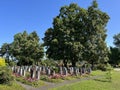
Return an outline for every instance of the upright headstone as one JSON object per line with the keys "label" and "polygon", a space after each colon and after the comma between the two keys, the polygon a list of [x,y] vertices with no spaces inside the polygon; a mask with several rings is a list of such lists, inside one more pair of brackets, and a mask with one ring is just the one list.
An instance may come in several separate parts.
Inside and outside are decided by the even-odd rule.
{"label": "upright headstone", "polygon": [[23,70],[21,66],[20,69],[20,76],[22,76]]}
{"label": "upright headstone", "polygon": [[72,67],[70,67],[70,73],[72,76],[74,72],[74,68]]}
{"label": "upright headstone", "polygon": [[20,74],[20,67],[17,67],[16,70],[17,70],[17,74],[21,75]]}
{"label": "upright headstone", "polygon": [[91,71],[91,67],[90,66],[87,70],[88,74],[90,74],[92,70]]}
{"label": "upright headstone", "polygon": [[47,75],[50,76],[51,74],[51,70],[48,66],[47,71]]}
{"label": "upright headstone", "polygon": [[26,71],[27,70],[23,69],[23,74],[24,78],[26,75]]}
{"label": "upright headstone", "polygon": [[40,78],[40,71],[38,69],[36,72],[36,79],[39,80]]}
{"label": "upright headstone", "polygon": [[66,67],[64,67],[64,75],[68,75],[68,72]]}
{"label": "upright headstone", "polygon": [[31,67],[29,65],[28,70],[28,72],[31,72]]}
{"label": "upright headstone", "polygon": [[55,74],[55,70],[53,70],[52,75],[55,76],[56,72]]}
{"label": "upright headstone", "polygon": [[59,67],[59,72],[61,76],[63,74],[63,70],[62,67]]}

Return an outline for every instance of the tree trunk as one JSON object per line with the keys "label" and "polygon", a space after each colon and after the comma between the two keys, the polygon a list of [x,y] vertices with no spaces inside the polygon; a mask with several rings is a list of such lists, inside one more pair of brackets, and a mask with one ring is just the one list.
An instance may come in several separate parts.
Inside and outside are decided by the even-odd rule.
{"label": "tree trunk", "polygon": [[93,59],[91,63],[92,67],[91,65],[92,71],[94,68],[94,64]]}
{"label": "tree trunk", "polygon": [[74,60],[72,60],[72,67],[76,67],[76,61]]}
{"label": "tree trunk", "polygon": [[65,67],[67,67],[67,60],[63,60],[64,66]]}

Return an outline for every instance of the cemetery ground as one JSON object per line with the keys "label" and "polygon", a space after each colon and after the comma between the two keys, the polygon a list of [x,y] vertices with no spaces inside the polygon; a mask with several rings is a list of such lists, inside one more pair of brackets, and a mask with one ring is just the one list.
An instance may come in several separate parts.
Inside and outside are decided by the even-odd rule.
{"label": "cemetery ground", "polygon": [[[58,80],[59,83],[56,83],[57,81],[50,83],[52,82],[47,83],[43,81],[40,80],[40,83],[37,84],[39,84],[38,87],[33,86],[35,85],[32,86],[32,85],[26,82],[23,82],[22,86],[20,83],[21,82],[23,81],[19,81],[19,84],[18,82],[17,84],[15,80],[14,83],[11,85],[4,85],[0,84],[0,90],[26,90],[26,89],[31,90],[48,90],[49,87],[49,90],[62,90],[60,89],[65,90],[119,90],[120,88],[120,71],[112,71],[112,79],[110,82],[106,77],[106,72],[100,71],[96,70],[98,71],[92,71],[91,75],[82,77],[73,77],[75,78],[71,77],[73,78],[70,77],[63,81],[64,80],[60,81]],[[90,77],[93,77],[95,76],[99,77],[97,78],[90,79]],[[24,84],[24,88],[22,87]],[[30,85],[27,85],[25,84],[29,84]],[[55,85],[53,86],[50,85]]]}

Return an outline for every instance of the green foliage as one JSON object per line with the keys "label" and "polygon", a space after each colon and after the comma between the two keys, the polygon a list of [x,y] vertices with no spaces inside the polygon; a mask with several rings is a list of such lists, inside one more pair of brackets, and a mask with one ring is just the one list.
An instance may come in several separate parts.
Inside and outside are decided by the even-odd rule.
{"label": "green foliage", "polygon": [[114,35],[113,39],[114,37],[114,43],[116,47],[120,48],[120,33],[116,34],[118,35]]}
{"label": "green foliage", "polygon": [[47,56],[55,60],[63,60],[65,66],[67,66],[67,63],[69,60],[72,64],[72,66],[76,66],[76,62],[78,61],[85,60],[92,64],[97,63],[103,63],[108,61],[109,60],[108,55],[108,49],[106,44],[105,41],[107,35],[106,34],[106,26],[109,19],[109,17],[106,13],[99,10],[98,5],[96,1],[93,1],[92,5],[87,8],[89,9],[85,9],[80,7],[76,4],[73,3],[68,6],[65,6],[61,7],[59,15],[54,18],[53,21],[53,27],[48,29],[45,33],[45,37],[43,38],[44,42],[44,47],[45,45],[47,50],[46,52]]}
{"label": "green foliage", "polygon": [[48,59],[46,60],[42,60],[41,63],[42,65],[47,66],[56,66],[57,64],[54,60]]}
{"label": "green foliage", "polygon": [[5,54],[9,48],[9,44],[8,43],[4,43],[1,48],[0,52],[1,56],[5,55]]}
{"label": "green foliage", "polygon": [[9,64],[9,66],[15,66],[16,64],[16,62],[12,61],[10,61]]}
{"label": "green foliage", "polygon": [[64,80],[58,79],[52,79],[45,75],[43,75],[39,78],[44,81],[56,83],[61,82]]}
{"label": "green foliage", "polygon": [[10,50],[13,55],[14,56],[15,56],[18,61],[18,64],[21,65],[27,65],[38,64],[38,63],[41,59],[42,57],[43,59],[44,51],[43,46],[40,44],[39,39],[40,41],[39,37],[35,31],[29,34],[25,31],[23,33],[19,33],[15,35],[14,36],[14,40],[11,44]]}
{"label": "green foliage", "polygon": [[8,70],[8,67],[1,67],[0,65],[0,84],[11,84],[11,83],[14,79],[13,75],[12,77],[12,73],[9,68]]}
{"label": "green foliage", "polygon": [[16,80],[24,84],[25,84],[35,87],[39,87],[44,85],[45,83],[40,80],[31,80],[31,81],[24,79],[26,78],[21,77],[17,77]]}
{"label": "green foliage", "polygon": [[39,78],[44,81],[48,81],[49,77],[47,75],[43,75]]}
{"label": "green foliage", "polygon": [[106,71],[107,69],[106,65],[105,64],[101,64],[101,63],[97,65],[97,69],[99,70]]}
{"label": "green foliage", "polygon": [[109,61],[111,65],[115,66],[120,64],[120,33],[116,34],[118,35],[114,35],[113,39],[114,37],[114,41],[115,47],[110,47],[110,61]]}
{"label": "green foliage", "polygon": [[0,84],[0,90],[17,90],[15,89],[20,90],[25,90],[25,88],[24,88],[20,85],[15,82],[13,82],[12,85],[8,85]]}
{"label": "green foliage", "polygon": [[107,64],[106,69],[107,71],[106,76],[106,80],[107,78],[110,83],[112,80],[112,68],[110,64]]}
{"label": "green foliage", "polygon": [[0,66],[5,66],[6,65],[5,60],[5,59],[0,57]]}

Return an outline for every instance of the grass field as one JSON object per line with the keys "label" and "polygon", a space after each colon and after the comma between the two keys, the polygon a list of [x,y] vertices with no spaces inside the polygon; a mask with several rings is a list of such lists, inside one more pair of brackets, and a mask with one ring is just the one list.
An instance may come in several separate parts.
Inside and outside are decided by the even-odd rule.
{"label": "grass field", "polygon": [[[61,87],[53,88],[55,89],[49,89],[52,90],[120,90],[120,71],[112,71],[112,81],[110,82],[104,77],[100,79],[93,80],[83,81],[76,83],[68,85],[65,85]],[[96,71],[91,74],[93,75],[105,75],[105,72],[103,72],[97,71],[96,73]]]}
{"label": "grass field", "polygon": [[18,85],[15,81],[12,85],[4,85],[0,84],[0,90],[25,90],[22,86]]}

